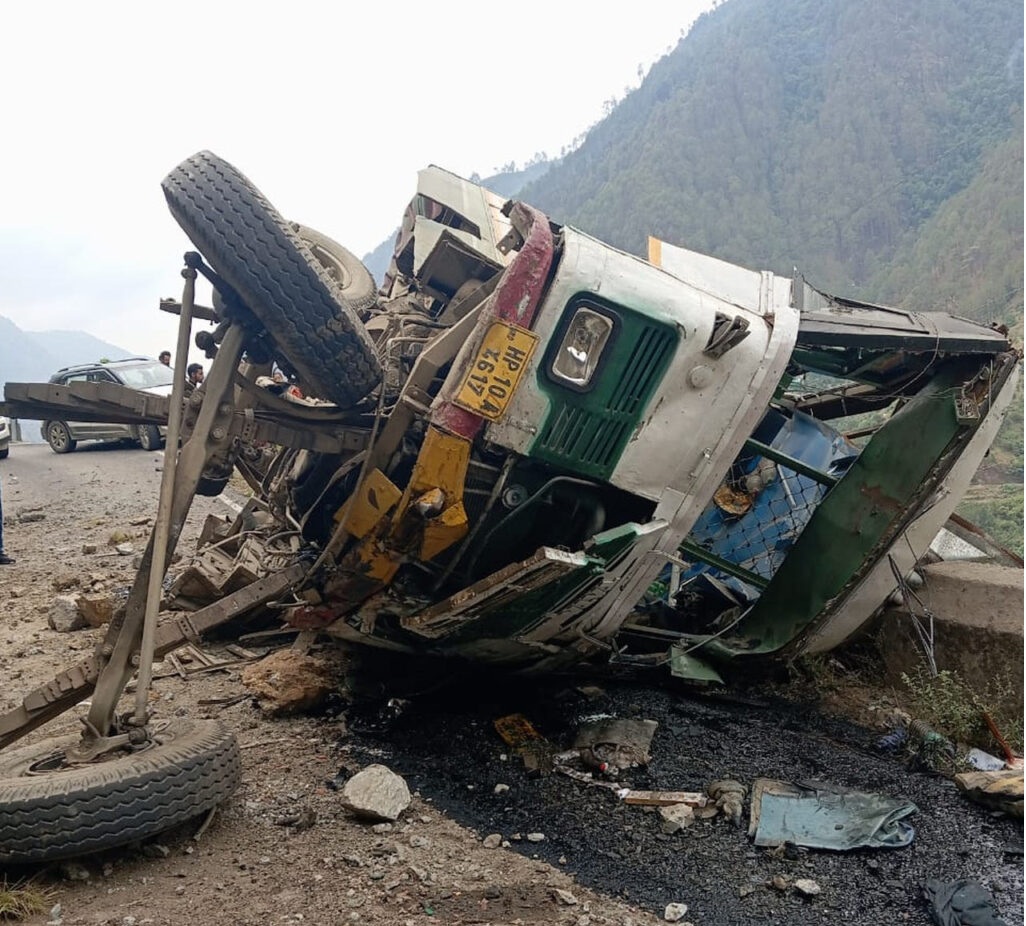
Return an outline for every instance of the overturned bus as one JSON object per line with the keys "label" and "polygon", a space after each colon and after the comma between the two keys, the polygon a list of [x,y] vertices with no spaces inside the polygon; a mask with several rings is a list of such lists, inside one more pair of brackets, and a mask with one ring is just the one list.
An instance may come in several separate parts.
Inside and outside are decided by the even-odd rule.
{"label": "overturned bus", "polygon": [[[28,695],[18,709],[0,718],[2,746],[92,693],[85,734],[60,760],[70,766],[148,740],[149,716],[141,701],[130,724],[114,708],[138,664],[144,690],[150,661],[192,635],[255,609],[270,608],[292,625],[368,648],[545,672],[577,665],[666,665],[679,678],[710,681],[758,662],[829,650],[862,626],[915,565],[951,514],[992,441],[1016,386],[1019,358],[1003,331],[947,314],[904,311],[827,295],[803,280],[743,268],[652,239],[646,261],[437,168],[422,170],[381,290],[355,256],[318,231],[286,221],[237,169],[206,151],[176,166],[162,184],[170,210],[199,250],[186,256],[184,298],[162,307],[180,313],[184,345],[195,316],[217,324],[195,338],[213,361],[206,383],[191,394],[141,398],[117,387],[6,384],[6,414],[169,424],[169,447],[183,440],[176,462],[169,453],[157,523],[129,600],[90,659]],[[235,524],[209,523],[199,550],[162,595],[161,583],[193,496],[221,491],[234,470],[247,481],[252,496]],[[213,308],[194,305],[197,274],[214,284]]]}

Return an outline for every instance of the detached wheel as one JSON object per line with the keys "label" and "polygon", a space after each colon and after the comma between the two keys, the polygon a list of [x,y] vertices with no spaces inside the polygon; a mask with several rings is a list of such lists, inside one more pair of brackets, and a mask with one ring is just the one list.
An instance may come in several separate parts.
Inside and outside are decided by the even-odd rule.
{"label": "detached wheel", "polygon": [[71,436],[69,428],[64,422],[58,421],[45,422],[44,433],[48,444],[55,453],[62,454],[72,452],[78,444]]}
{"label": "detached wheel", "polygon": [[155,451],[160,449],[162,445],[158,427],[153,425],[138,426],[138,441],[141,448],[146,451]]}
{"label": "detached wheel", "polygon": [[376,306],[378,300],[376,283],[372,274],[357,256],[330,237],[310,227],[291,222],[291,227],[309,248],[313,256],[338,286],[350,307],[363,318],[363,313]]}
{"label": "detached wheel", "polygon": [[202,151],[183,162],[166,176],[161,186],[171,212],[214,270],[230,284],[273,338],[284,359],[308,385],[311,391],[344,407],[355,405],[378,385],[382,375],[375,348],[353,306],[301,237],[241,172],[211,152]]}
{"label": "detached wheel", "polygon": [[77,734],[0,752],[0,865],[42,862],[86,854],[128,844],[154,835],[204,813],[225,800],[236,789],[241,777],[240,753],[234,735],[215,721],[176,720],[156,736],[159,743],[141,752],[118,754],[84,766],[64,766],[64,751],[79,741]]}

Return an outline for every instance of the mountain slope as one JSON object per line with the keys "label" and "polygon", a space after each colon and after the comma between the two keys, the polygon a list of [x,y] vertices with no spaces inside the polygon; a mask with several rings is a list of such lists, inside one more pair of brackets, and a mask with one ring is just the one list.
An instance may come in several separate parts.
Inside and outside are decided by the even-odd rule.
{"label": "mountain slope", "polygon": [[820,286],[856,295],[947,199],[969,186],[979,169],[981,155],[1021,131],[1023,7],[1011,0],[976,0],[972,2],[860,0],[841,4],[807,0],[730,0],[699,19],[689,34],[587,138],[584,144],[521,194],[559,220],[569,222],[627,250],[643,254],[647,234],[741,263],[788,273],[796,263]]}

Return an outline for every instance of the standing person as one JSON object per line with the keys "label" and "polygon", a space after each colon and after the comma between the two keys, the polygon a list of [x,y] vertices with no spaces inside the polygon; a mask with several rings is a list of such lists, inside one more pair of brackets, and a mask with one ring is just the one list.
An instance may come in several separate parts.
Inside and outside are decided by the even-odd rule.
{"label": "standing person", "polygon": [[162,350],[158,356],[158,359],[160,363],[166,366],[170,366],[171,362],[171,352],[167,350]]}
{"label": "standing person", "polygon": [[204,381],[204,371],[202,365],[198,363],[192,363],[187,368],[187,374],[188,382],[194,386],[199,386]]}
{"label": "standing person", "polygon": [[0,480],[0,565],[13,565],[16,561],[5,553],[3,539],[3,516],[2,493],[2,480]]}

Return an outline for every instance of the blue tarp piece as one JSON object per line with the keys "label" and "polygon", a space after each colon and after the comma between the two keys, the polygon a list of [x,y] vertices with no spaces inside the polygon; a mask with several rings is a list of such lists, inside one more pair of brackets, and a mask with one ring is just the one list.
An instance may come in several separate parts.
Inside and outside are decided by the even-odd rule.
{"label": "blue tarp piece", "polygon": [[[784,466],[776,466],[775,479],[755,494],[751,508],[741,516],[728,513],[712,502],[698,520],[689,535],[689,541],[768,580],[775,573],[829,488]],[[771,410],[763,419],[753,437],[814,469],[839,479],[859,455],[860,449],[826,424],[798,411],[789,418]],[[682,584],[705,574],[714,577],[741,600],[754,601],[760,594],[754,587],[704,564],[697,564],[680,576]],[[731,479],[739,482],[745,475],[755,472],[763,458],[744,450],[732,466]]]}
{"label": "blue tarp piece", "polygon": [[877,848],[899,848],[911,844],[915,830],[903,820],[918,808],[907,800],[860,792],[820,782],[794,783],[760,779],[753,785],[750,832],[756,846],[778,846],[788,843],[806,847],[844,851],[862,847]]}

